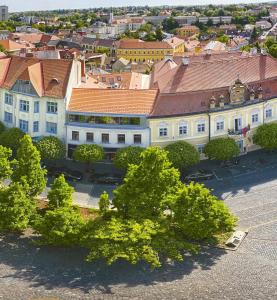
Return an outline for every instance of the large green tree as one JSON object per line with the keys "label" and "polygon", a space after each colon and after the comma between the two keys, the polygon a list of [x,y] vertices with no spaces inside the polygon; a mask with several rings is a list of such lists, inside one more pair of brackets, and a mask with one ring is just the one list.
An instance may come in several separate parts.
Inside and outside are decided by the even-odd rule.
{"label": "large green tree", "polygon": [[258,127],[254,135],[253,140],[254,143],[267,150],[276,150],[277,148],[277,124],[275,123],[271,123],[269,124],[264,124]]}
{"label": "large green tree", "polygon": [[120,169],[127,170],[128,166],[131,164],[139,164],[140,160],[140,156],[144,149],[140,147],[134,147],[131,146],[123,148],[117,150],[114,161],[113,161],[115,166]]}
{"label": "large green tree", "polygon": [[66,181],[63,174],[57,178],[55,179],[53,185],[52,183],[51,189],[48,193],[48,197],[47,195],[49,201],[48,206],[49,209],[53,209],[61,207],[68,207],[72,206],[73,200],[72,195],[74,191],[74,190]]}
{"label": "large green tree", "polygon": [[173,166],[181,170],[182,169],[187,168],[192,165],[199,163],[200,157],[199,153],[198,152],[194,146],[184,141],[177,141],[179,142],[172,143],[165,147],[165,150],[168,151],[168,157],[171,162],[172,162]]}
{"label": "large green tree", "polygon": [[44,189],[46,185],[46,171],[41,167],[40,160],[40,154],[36,147],[33,144],[30,136],[26,135],[20,140],[18,149],[16,155],[16,161],[14,171],[12,175],[12,180],[15,182],[20,182],[24,179],[28,184],[28,191],[26,191],[28,196],[33,197],[38,196]]}
{"label": "large green tree", "polygon": [[25,134],[25,133],[18,128],[9,128],[11,129],[7,129],[0,134],[0,145],[9,148],[13,150],[13,153],[15,153],[19,146],[20,141]]}
{"label": "large green tree", "polygon": [[232,231],[234,228],[236,220],[222,200],[220,202],[215,196],[211,194],[210,190],[206,189],[202,184],[196,183],[197,184],[191,183],[188,185],[184,185],[179,189],[177,194],[174,197],[172,209],[175,223],[181,230],[184,235],[189,239],[199,240],[211,237],[215,234]]}
{"label": "large green tree", "polygon": [[86,144],[84,144],[82,145],[77,146],[73,153],[73,158],[77,161],[83,162],[88,164],[91,163],[96,162],[104,158],[104,151],[102,147],[98,145]]}
{"label": "large green tree", "polygon": [[130,165],[124,183],[114,191],[114,195],[113,204],[120,213],[125,217],[140,218],[154,218],[163,214],[165,207],[167,207],[168,196],[175,192],[177,187],[181,184],[178,171],[174,168],[172,166],[167,157],[166,151],[156,147],[150,147],[141,154],[141,162],[137,165]]}
{"label": "large green tree", "polygon": [[0,183],[5,179],[11,178],[10,177],[12,173],[12,168],[11,164],[10,159],[12,155],[12,150],[4,147],[0,145]]}
{"label": "large green tree", "polygon": [[79,245],[81,231],[84,225],[84,221],[82,218],[78,209],[72,206],[72,194],[74,190],[65,182],[63,174],[59,178],[55,179],[51,189],[48,194],[49,202],[48,208],[43,216],[38,216],[34,224],[34,229],[42,236],[38,243],[42,244],[58,246],[74,246]]}
{"label": "large green tree", "polygon": [[234,139],[230,138],[218,138],[212,140],[208,142],[204,148],[204,152],[206,156],[210,159],[213,159],[222,161],[226,161],[238,155],[240,152],[239,148]]}
{"label": "large green tree", "polygon": [[277,58],[277,43],[273,44],[272,46],[270,46],[269,50],[269,54],[275,58]]}
{"label": "large green tree", "polygon": [[49,137],[43,137],[40,141],[36,143],[36,146],[40,153],[41,157],[41,159],[45,159],[52,160],[61,159],[65,157],[65,146],[61,140],[56,137],[52,136],[47,136]]}
{"label": "large green tree", "polygon": [[34,214],[35,210],[35,204],[29,198],[24,191],[28,188],[26,182],[19,183],[15,182],[10,184],[9,186],[0,190],[0,231],[21,231],[27,228],[29,224],[31,218]]}
{"label": "large green tree", "polygon": [[174,260],[183,261],[183,253],[186,252],[194,253],[198,250],[198,246],[190,244],[180,237],[168,226],[168,222],[162,222],[155,220],[144,219],[139,221],[132,219],[126,219],[117,216],[109,219],[98,219],[94,221],[89,221],[86,227],[82,240],[82,245],[90,249],[90,252],[87,258],[90,261],[102,258],[106,260],[107,264],[111,264],[120,259],[126,260],[132,264],[135,264],[141,261],[147,261],[153,268],[161,266],[161,256]]}
{"label": "large green tree", "polygon": [[0,134],[5,131],[6,127],[5,126],[1,121],[0,123]]}

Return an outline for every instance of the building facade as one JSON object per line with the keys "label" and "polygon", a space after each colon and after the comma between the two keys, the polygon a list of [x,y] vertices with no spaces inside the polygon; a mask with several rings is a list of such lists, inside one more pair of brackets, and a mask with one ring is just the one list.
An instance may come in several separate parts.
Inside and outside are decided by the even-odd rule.
{"label": "building facade", "polygon": [[6,21],[10,20],[9,19],[9,17],[8,6],[3,5],[1,6],[0,7],[0,13],[1,11],[0,16],[0,20],[1,22]]}
{"label": "building facade", "polygon": [[163,60],[167,55],[173,55],[175,49],[166,42],[146,42],[139,40],[125,40],[121,40],[118,46],[117,51],[117,57],[119,58],[121,57],[130,61],[131,62],[155,62]]}

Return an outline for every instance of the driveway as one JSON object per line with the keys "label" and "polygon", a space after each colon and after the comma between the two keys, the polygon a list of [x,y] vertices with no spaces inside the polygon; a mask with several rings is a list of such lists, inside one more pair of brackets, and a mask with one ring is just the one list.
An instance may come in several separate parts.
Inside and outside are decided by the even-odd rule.
{"label": "driveway", "polygon": [[45,299],[51,298],[68,300],[83,299],[207,299],[257,300],[266,299],[277,299],[277,168],[269,165],[252,173],[227,178],[221,181],[215,179],[206,183],[219,197],[223,198],[226,203],[239,218],[239,228],[248,229],[249,233],[236,252],[215,248],[204,248],[196,257],[186,257],[185,262],[165,266],[159,270],[151,271],[146,265],[132,266],[123,262],[117,263],[110,267],[106,267],[102,262],[91,264],[84,262],[85,251],[81,249],[60,249],[47,247],[43,248],[32,245],[27,235],[19,238],[12,236],[3,237],[0,243],[0,299],[8,300]]}

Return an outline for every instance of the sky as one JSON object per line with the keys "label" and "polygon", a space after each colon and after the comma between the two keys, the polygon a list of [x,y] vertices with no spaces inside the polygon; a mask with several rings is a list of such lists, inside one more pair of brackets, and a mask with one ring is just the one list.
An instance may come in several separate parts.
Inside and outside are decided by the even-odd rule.
{"label": "sky", "polygon": [[136,5],[147,5],[151,6],[160,5],[192,5],[219,4],[242,3],[250,3],[263,2],[260,0],[142,0],[135,2],[132,0],[68,0],[0,0],[0,5],[8,5],[11,12],[17,11],[40,10],[67,9],[81,8],[104,7],[115,7],[119,6]]}

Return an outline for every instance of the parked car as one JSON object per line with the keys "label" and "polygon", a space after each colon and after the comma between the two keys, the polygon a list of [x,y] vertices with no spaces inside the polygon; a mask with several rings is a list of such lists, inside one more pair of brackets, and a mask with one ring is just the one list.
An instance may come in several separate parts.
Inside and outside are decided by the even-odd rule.
{"label": "parked car", "polygon": [[122,183],[122,178],[117,177],[113,176],[100,176],[96,178],[95,182],[99,184],[103,184],[118,185]]}
{"label": "parked car", "polygon": [[194,173],[190,174],[185,177],[185,182],[198,181],[208,180],[213,178],[214,177],[214,173],[206,170],[200,169],[202,170],[199,170]]}
{"label": "parked car", "polygon": [[57,177],[61,175],[62,174],[64,174],[65,179],[69,181],[80,181],[84,178],[83,177],[82,173],[78,171],[72,170],[66,168],[50,167],[46,170],[48,170],[48,176],[55,177]]}
{"label": "parked car", "polygon": [[240,159],[236,157],[237,158],[234,158],[230,160],[222,162],[222,166],[225,167],[230,167],[235,166],[239,164]]}

